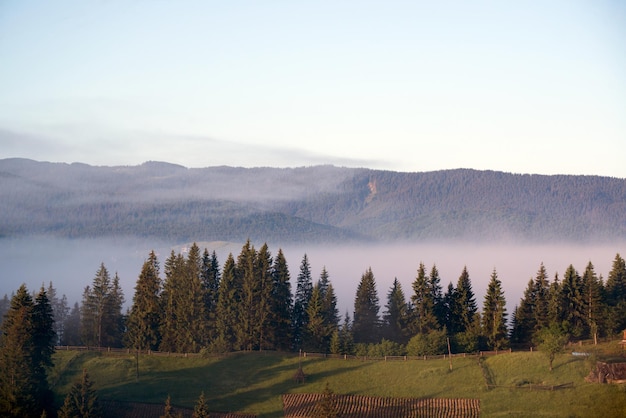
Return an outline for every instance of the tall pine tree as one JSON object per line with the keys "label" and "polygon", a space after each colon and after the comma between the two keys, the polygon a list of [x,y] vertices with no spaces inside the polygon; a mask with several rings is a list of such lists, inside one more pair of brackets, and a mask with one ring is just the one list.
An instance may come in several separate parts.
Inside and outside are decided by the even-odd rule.
{"label": "tall pine tree", "polygon": [[408,341],[407,334],[407,325],[409,318],[409,312],[406,300],[401,284],[396,277],[387,295],[387,303],[385,306],[386,309],[383,315],[383,333],[384,338],[397,343],[405,343]]}
{"label": "tall pine tree", "polygon": [[491,275],[483,305],[482,324],[483,333],[487,339],[487,342],[490,349],[495,350],[501,349],[507,346],[506,302],[501,282],[498,278],[495,268]]}
{"label": "tall pine tree", "polygon": [[162,312],[162,306],[160,302],[161,282],[159,275],[159,264],[156,254],[152,250],[148,259],[144,263],[140,274],[135,286],[135,292],[133,298],[133,303],[128,318],[126,339],[128,347],[144,350],[157,350],[160,342],[160,326],[163,315]]}
{"label": "tall pine tree", "polygon": [[380,320],[378,314],[380,309],[375,280],[372,270],[369,268],[362,276],[357,289],[354,305],[354,318],[352,328],[353,335],[355,343],[375,343],[379,341],[380,337]]}
{"label": "tall pine tree", "polygon": [[293,326],[294,348],[300,348],[302,345],[303,336],[306,331],[307,323],[307,312],[308,304],[311,298],[312,294],[313,285],[309,261],[306,253],[305,253],[302,260],[299,273],[297,277],[295,299],[294,297],[293,317],[292,322]]}
{"label": "tall pine tree", "polygon": [[272,331],[275,348],[279,350],[291,350],[293,341],[292,326],[292,320],[293,300],[291,290],[290,275],[286,259],[282,250],[280,248],[274,260],[272,271],[272,279],[273,281],[271,302],[272,306],[271,310],[272,314],[271,322],[273,330]]}

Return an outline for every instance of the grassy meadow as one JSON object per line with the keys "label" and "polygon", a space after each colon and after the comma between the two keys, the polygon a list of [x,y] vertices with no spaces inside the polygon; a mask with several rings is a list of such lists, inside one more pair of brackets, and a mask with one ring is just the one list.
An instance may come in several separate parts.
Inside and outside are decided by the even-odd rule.
{"label": "grassy meadow", "polygon": [[[562,354],[555,360],[553,372],[548,371],[548,361],[542,353],[518,352],[487,357],[484,363],[490,384],[498,386],[490,389],[476,357],[454,358],[450,372],[448,360],[371,361],[307,358],[300,360],[307,378],[304,384],[295,383],[293,377],[300,361],[297,356],[269,352],[232,355],[224,358],[185,358],[140,356],[138,381],[136,375],[136,359],[134,355],[110,355],[93,352],[60,351],[55,354],[55,367],[50,377],[59,402],[81,376],[83,367],[87,370],[101,399],[163,404],[169,394],[173,405],[192,407],[203,390],[212,410],[254,413],[261,417],[282,417],[281,395],[285,393],[322,392],[327,382],[334,393],[389,397],[478,398],[481,402],[481,415],[487,417],[626,417],[626,385],[603,385],[584,382],[593,362],[588,358]],[[531,385],[556,385],[573,382],[573,388],[551,391],[531,389]]]}

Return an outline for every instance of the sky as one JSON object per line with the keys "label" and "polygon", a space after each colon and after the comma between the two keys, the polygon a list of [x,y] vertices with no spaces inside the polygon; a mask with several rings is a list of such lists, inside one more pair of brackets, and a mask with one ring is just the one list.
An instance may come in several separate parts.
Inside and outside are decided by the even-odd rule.
{"label": "sky", "polygon": [[53,1],[0,1],[0,158],[20,157],[59,162],[81,162],[97,165],[135,165],[152,159],[194,167],[222,165],[291,167],[324,164],[403,171],[426,171],[457,168],[487,169],[518,173],[606,175],[626,179],[626,2],[617,0],[485,1],[319,1],[63,0]]}

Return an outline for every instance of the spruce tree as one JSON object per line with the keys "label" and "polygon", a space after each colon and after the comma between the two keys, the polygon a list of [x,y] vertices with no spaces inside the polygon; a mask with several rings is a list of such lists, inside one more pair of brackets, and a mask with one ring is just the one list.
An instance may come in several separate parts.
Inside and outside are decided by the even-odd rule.
{"label": "spruce tree", "polygon": [[53,366],[53,356],[57,339],[54,329],[54,320],[52,307],[48,299],[46,291],[42,285],[39,293],[37,294],[33,308],[32,319],[32,334],[33,352],[32,357],[34,376],[37,385],[36,396],[41,407],[49,414],[53,412],[53,394],[49,386],[47,378],[48,372]]}
{"label": "spruce tree", "polygon": [[330,337],[330,330],[327,326],[324,319],[322,295],[318,282],[313,288],[311,298],[307,306],[307,327],[303,337],[303,348],[306,350],[310,350],[318,352],[326,352],[328,347],[327,347]]}
{"label": "spruce tree", "polygon": [[448,285],[447,289],[443,296],[444,316],[444,320],[443,324],[450,335],[453,335],[459,332],[460,326],[460,318],[459,313],[456,308],[457,291],[451,281]]}
{"label": "spruce tree", "polygon": [[274,341],[276,349],[281,350],[288,350],[292,348],[293,339],[292,326],[292,318],[293,302],[291,290],[290,275],[288,268],[287,262],[283,253],[282,249],[279,249],[272,268],[272,279],[273,281],[271,302],[272,306],[272,316],[271,321],[273,329]]}
{"label": "spruce tree", "polygon": [[380,322],[378,314],[380,309],[375,280],[372,270],[369,268],[362,276],[357,289],[354,305],[354,319],[352,328],[355,343],[375,343],[379,341]]}
{"label": "spruce tree", "polygon": [[533,335],[536,329],[536,319],[535,310],[536,296],[535,291],[536,289],[534,280],[532,278],[528,283],[519,305],[515,307],[512,320],[511,341],[517,344],[529,344],[532,340]]}
{"label": "spruce tree", "polygon": [[293,324],[294,348],[300,348],[302,344],[303,334],[305,333],[307,325],[307,307],[312,294],[313,285],[308,258],[306,253],[305,253],[302,260],[299,273],[297,279],[296,291],[294,301],[292,325]]}
{"label": "spruce tree", "polygon": [[11,300],[11,304],[2,324],[0,342],[0,416],[7,417],[23,417],[40,416],[45,409],[39,397],[41,388],[41,375],[38,370],[41,365],[37,361],[35,352],[34,335],[35,328],[33,315],[34,305],[32,298],[25,285],[21,285]]}
{"label": "spruce tree", "polygon": [[317,284],[320,290],[320,295],[322,302],[322,314],[324,322],[324,326],[326,327],[328,335],[332,335],[332,332],[338,327],[339,321],[339,313],[337,307],[337,298],[326,267],[324,266]]}
{"label": "spruce tree", "polygon": [[458,328],[457,332],[465,332],[469,330],[473,327],[478,309],[470,278],[467,268],[465,266],[457,282],[456,291],[456,297],[454,300],[455,308],[453,309],[457,318],[459,319]]}
{"label": "spruce tree", "polygon": [[214,250],[211,255],[205,247],[202,257],[201,279],[202,283],[204,298],[204,307],[209,339],[215,337],[215,317],[219,288],[219,284],[221,277],[217,256]]}
{"label": "spruce tree", "polygon": [[483,333],[487,339],[487,342],[490,349],[495,350],[505,348],[507,344],[506,306],[506,302],[501,282],[498,278],[495,268],[491,275],[483,305],[482,324]]}
{"label": "spruce tree", "polygon": [[108,271],[102,262],[92,282],[92,286],[87,286],[83,294],[83,301],[81,309],[81,331],[83,343],[89,346],[95,346],[102,347],[105,340],[104,335],[108,319],[106,315],[108,314],[107,305],[112,285]]}
{"label": "spruce tree", "polygon": [[204,392],[201,393],[194,407],[194,412],[193,410],[192,418],[210,418],[210,412],[205,397]]}
{"label": "spruce tree", "polygon": [[251,350],[258,348],[258,344],[260,332],[259,314],[258,310],[260,295],[260,284],[255,270],[257,254],[249,239],[244,245],[237,260],[236,269],[238,280],[241,284],[241,291],[238,316],[239,320],[236,329],[237,345],[245,350]]}
{"label": "spruce tree", "polygon": [[184,295],[180,296],[184,291],[184,266],[185,262],[182,254],[177,254],[172,250],[170,256],[166,259],[164,267],[165,278],[161,295],[161,301],[163,316],[160,329],[161,339],[159,351],[178,352],[180,347],[185,344],[183,335],[184,331],[180,329],[181,325],[178,315],[179,306],[180,302],[184,300]]}
{"label": "spruce tree", "polygon": [[606,290],[606,299],[609,310],[607,321],[608,333],[616,333],[620,332],[626,328],[626,261],[617,253],[607,279],[605,288]]}
{"label": "spruce tree", "polygon": [[239,303],[241,294],[239,282],[237,282],[235,261],[231,252],[227,258],[224,265],[218,293],[218,299],[216,309],[216,323],[215,330],[217,335],[215,340],[212,343],[212,350],[218,352],[232,351],[235,347],[235,330],[239,321],[238,316],[239,312],[237,307]]}
{"label": "spruce tree", "polygon": [[86,370],[83,369],[82,378],[80,382],[76,382],[71,388],[64,401],[64,403],[58,414],[59,418],[98,418],[102,416],[97,394]]}
{"label": "spruce tree", "polygon": [[75,346],[82,345],[81,334],[81,328],[80,305],[76,301],[74,305],[70,311],[66,319],[63,326],[63,334],[61,338],[60,344],[68,346]]}
{"label": "spruce tree", "polygon": [[561,284],[560,295],[560,299],[561,315],[560,319],[563,327],[567,333],[575,337],[581,337],[584,331],[585,315],[584,299],[582,293],[582,283],[581,278],[578,273],[571,264],[566,271]]}
{"label": "spruce tree", "polygon": [[534,297],[534,327],[533,331],[536,332],[548,326],[550,322],[549,315],[549,292],[550,284],[549,284],[547,272],[543,263],[541,263],[535,278],[533,291]]}
{"label": "spruce tree", "polygon": [[407,304],[401,284],[396,277],[387,295],[387,303],[385,306],[386,309],[383,316],[384,326],[383,336],[387,339],[399,343],[406,343],[407,339],[407,324],[409,317],[409,313]]}
{"label": "spruce tree", "polygon": [[585,313],[585,329],[584,336],[592,338],[596,344],[600,329],[604,328],[604,322],[602,315],[604,308],[603,298],[602,297],[604,292],[602,280],[597,277],[594,267],[591,261],[588,264],[582,277],[582,293]]}
{"label": "spruce tree", "polygon": [[433,313],[436,320],[437,326],[436,324],[437,329],[441,329],[445,322],[445,309],[443,297],[443,292],[441,284],[441,279],[436,265],[433,265],[428,279],[429,283],[429,288],[431,293],[431,297],[433,304]]}
{"label": "spruce tree", "polygon": [[435,313],[435,302],[432,297],[434,293],[431,289],[431,283],[426,273],[424,264],[420,262],[416,278],[412,285],[413,289],[413,293],[411,297],[412,306],[410,330],[412,334],[423,333],[438,329],[439,325]]}
{"label": "spruce tree", "polygon": [[273,329],[271,325],[271,319],[273,315],[272,308],[272,299],[274,283],[272,273],[272,257],[267,244],[265,242],[258,252],[255,261],[255,274],[258,285],[258,293],[255,319],[257,323],[255,327],[257,331],[257,345],[260,350],[273,348],[273,342],[275,338],[273,334]]}
{"label": "spruce tree", "polygon": [[159,265],[156,254],[152,251],[149,256],[149,259],[144,262],[141,272],[135,286],[135,291],[132,304],[127,323],[127,335],[126,339],[128,347],[143,350],[157,350],[160,342],[160,328],[162,317],[162,306],[160,302],[161,282],[159,275]]}

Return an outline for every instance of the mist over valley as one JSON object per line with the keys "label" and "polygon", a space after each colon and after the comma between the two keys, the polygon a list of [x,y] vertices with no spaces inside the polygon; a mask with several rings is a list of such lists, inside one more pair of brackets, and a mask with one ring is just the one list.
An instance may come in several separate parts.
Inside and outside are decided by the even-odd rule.
{"label": "mist over valley", "polygon": [[143,262],[154,248],[162,265],[172,250],[180,253],[193,242],[216,253],[222,267],[229,252],[237,255],[248,237],[257,249],[266,241],[273,255],[282,247],[290,268],[293,292],[301,258],[307,253],[315,280],[324,265],[337,292],[340,313],[352,312],[356,286],[362,274],[371,266],[376,279],[382,314],[390,285],[397,276],[408,299],[420,261],[429,269],[436,263],[443,287],[456,282],[463,268],[467,266],[479,304],[494,267],[503,283],[509,314],[518,302],[527,283],[543,262],[552,280],[572,263],[580,273],[590,260],[605,279],[616,253],[623,253],[626,240],[626,180],[608,177],[523,175],[469,170],[407,173],[322,166],[287,169],[216,167],[193,169],[167,163],[151,162],[139,166],[97,167],[80,164],[59,164],[20,159],[0,160],[0,272],[0,295],[10,294],[23,282],[32,290],[52,281],[60,294],[66,294],[70,302],[79,302],[84,287],[89,285],[101,262],[121,279],[127,306],[132,302],[133,290]]}

